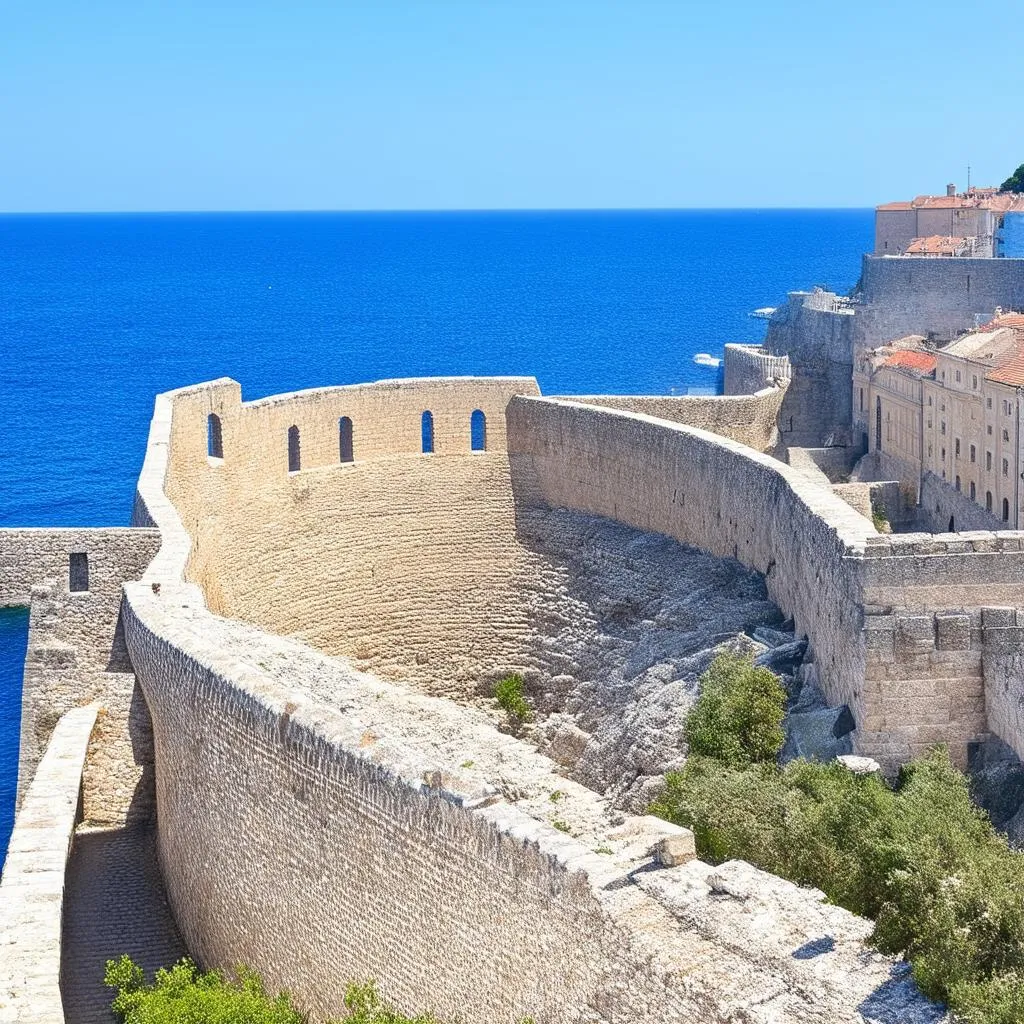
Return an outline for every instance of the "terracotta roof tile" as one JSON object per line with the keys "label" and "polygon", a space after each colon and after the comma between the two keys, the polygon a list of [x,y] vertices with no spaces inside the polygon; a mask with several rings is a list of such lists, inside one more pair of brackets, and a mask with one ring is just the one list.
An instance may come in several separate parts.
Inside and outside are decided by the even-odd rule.
{"label": "terracotta roof tile", "polygon": [[883,367],[910,371],[920,375],[924,375],[934,372],[937,363],[936,356],[932,353],[913,350],[900,350],[887,357],[882,363]]}
{"label": "terracotta roof tile", "polygon": [[1016,387],[1024,387],[1024,352],[1019,352],[1002,365],[986,374],[987,380]]}

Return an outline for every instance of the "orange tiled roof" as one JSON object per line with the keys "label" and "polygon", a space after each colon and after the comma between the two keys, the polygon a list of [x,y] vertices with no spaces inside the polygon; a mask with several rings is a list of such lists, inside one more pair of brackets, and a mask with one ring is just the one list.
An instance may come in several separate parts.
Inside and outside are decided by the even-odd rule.
{"label": "orange tiled roof", "polygon": [[925,375],[934,371],[937,363],[936,357],[933,353],[916,350],[900,350],[887,357],[881,364],[884,367],[913,371],[920,375]]}
{"label": "orange tiled roof", "polygon": [[1019,352],[998,368],[986,373],[987,380],[1016,387],[1024,387],[1024,352]]}
{"label": "orange tiled roof", "polygon": [[876,207],[876,211],[909,211],[914,208],[912,203],[908,201],[904,201],[902,202],[892,202],[880,205]]}
{"label": "orange tiled roof", "polygon": [[961,237],[934,235],[915,239],[907,246],[906,254],[927,254],[954,255],[965,247],[965,239]]}
{"label": "orange tiled roof", "polygon": [[1006,312],[996,317],[978,330],[989,331],[1001,328],[1011,328],[1015,330],[1024,330],[1024,314],[1013,312]]}

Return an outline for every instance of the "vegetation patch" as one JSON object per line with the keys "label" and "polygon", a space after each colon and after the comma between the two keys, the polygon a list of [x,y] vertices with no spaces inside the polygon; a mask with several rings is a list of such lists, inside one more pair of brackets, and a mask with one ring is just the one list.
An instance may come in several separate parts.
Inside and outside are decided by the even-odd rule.
{"label": "vegetation patch", "polygon": [[[112,1004],[113,1012],[123,1024],[307,1024],[307,1017],[292,1006],[288,993],[268,995],[258,973],[240,966],[232,979],[217,971],[201,972],[191,960],[184,959],[171,967],[158,970],[152,983],[147,984],[141,967],[126,955],[117,960],[107,961],[105,983],[117,992]],[[438,1019],[429,1013],[410,1017],[395,1012],[379,997],[374,982],[350,984],[344,998],[345,1016],[338,1019],[337,1024],[438,1024]]]}
{"label": "vegetation patch", "polygon": [[507,714],[511,724],[515,726],[532,721],[534,716],[532,708],[525,696],[524,683],[521,675],[514,673],[504,677],[494,686],[494,696],[498,704]]}
{"label": "vegetation patch", "polygon": [[795,761],[781,768],[775,763],[783,742],[778,711],[786,696],[777,678],[772,692],[750,661],[731,656],[717,659],[703,679],[703,689],[685,728],[691,754],[683,771],[667,775],[665,789],[650,811],[694,831],[700,856],[714,864],[737,857],[802,885],[818,887],[836,904],[875,921],[872,942],[884,952],[908,956],[917,982],[928,997],[948,1003],[960,1021],[970,1024],[1017,1024],[1024,1019],[1024,854],[1014,851],[970,799],[967,778],[952,765],[942,746],[904,767],[894,787],[875,774],[856,775],[841,765]]}

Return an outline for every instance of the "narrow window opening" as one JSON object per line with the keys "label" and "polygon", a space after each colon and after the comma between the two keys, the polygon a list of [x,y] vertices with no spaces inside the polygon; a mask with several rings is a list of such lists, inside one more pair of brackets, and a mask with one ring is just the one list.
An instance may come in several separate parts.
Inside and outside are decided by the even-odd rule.
{"label": "narrow window opening", "polygon": [[289,472],[298,472],[301,468],[301,452],[300,433],[299,429],[295,424],[288,428],[288,466]]}
{"label": "narrow window opening", "polygon": [[956,532],[955,529],[955,525],[954,516],[950,516],[948,527],[948,532],[952,533]]}
{"label": "narrow window opening", "polygon": [[476,451],[482,451],[486,450],[486,417],[482,410],[476,409],[471,416],[471,450]]}
{"label": "narrow window opening", "polygon": [[958,474],[955,479],[955,488],[957,491],[961,491],[961,479]]}
{"label": "narrow window opening", "polygon": [[973,480],[970,484],[970,497],[972,500],[976,500],[976,486]]}
{"label": "narrow window opening", "polygon": [[353,437],[353,425],[350,417],[345,416],[340,418],[339,423],[339,457],[341,463],[350,463],[354,461]]}
{"label": "narrow window opening", "polygon": [[431,411],[424,411],[421,418],[421,444],[423,453],[434,453],[434,436],[433,417]]}
{"label": "narrow window opening", "polygon": [[69,591],[74,592],[87,592],[89,588],[89,572],[88,555],[84,553],[71,553],[69,559]]}
{"label": "narrow window opening", "polygon": [[986,493],[986,511],[991,512],[993,507],[992,493],[988,490]]}
{"label": "narrow window opening", "polygon": [[880,398],[876,398],[876,418],[875,441],[875,446],[876,450],[881,450],[882,446],[882,408]]}
{"label": "narrow window opening", "polygon": [[1009,518],[1009,502],[1007,498],[1004,498],[1002,502],[1002,518],[1004,522],[1008,522]]}
{"label": "narrow window opening", "polygon": [[222,425],[220,418],[217,414],[211,413],[208,417],[207,443],[208,445],[208,456],[214,458],[223,459]]}

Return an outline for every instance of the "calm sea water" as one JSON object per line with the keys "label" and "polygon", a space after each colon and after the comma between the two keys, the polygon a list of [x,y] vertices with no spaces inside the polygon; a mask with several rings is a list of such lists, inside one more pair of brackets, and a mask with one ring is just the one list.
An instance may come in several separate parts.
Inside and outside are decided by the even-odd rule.
{"label": "calm sea water", "polygon": [[[246,399],[311,386],[369,381],[383,377],[448,374],[533,374],[547,393],[661,393],[716,386],[716,371],[692,363],[697,351],[719,356],[726,341],[760,341],[764,324],[747,316],[756,307],[781,304],[787,290],[820,284],[847,291],[858,277],[860,254],[871,246],[872,214],[869,210],[837,211],[738,211],[0,216],[0,385],[5,437],[0,445],[0,525],[124,525],[128,520],[155,392],[225,375],[240,380]],[[0,615],[0,856],[9,831],[16,769],[20,679],[26,616]]]}

